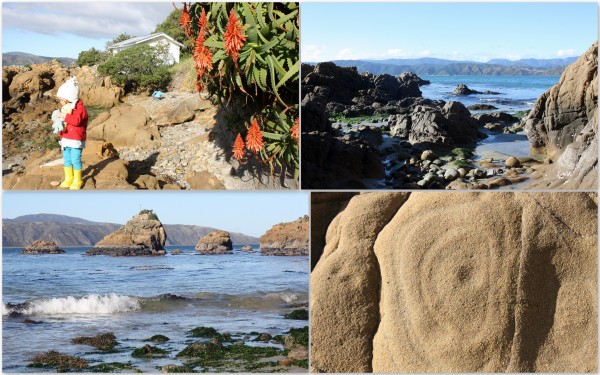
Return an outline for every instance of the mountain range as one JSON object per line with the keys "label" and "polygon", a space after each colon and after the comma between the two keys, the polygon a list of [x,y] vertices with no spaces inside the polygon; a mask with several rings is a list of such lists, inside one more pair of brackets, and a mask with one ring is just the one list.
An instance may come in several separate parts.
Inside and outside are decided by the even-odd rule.
{"label": "mountain range", "polygon": [[[80,247],[93,246],[107,235],[118,229],[122,224],[94,222],[71,216],[47,214],[21,216],[13,219],[3,219],[2,226],[2,247],[24,247],[37,240],[52,240],[59,246],[65,247],[76,246]],[[166,246],[194,246],[200,238],[217,229],[216,228],[190,225],[172,224],[163,224],[167,235]],[[258,238],[240,233],[229,232],[234,245],[255,245],[259,243]]]}
{"label": "mountain range", "polygon": [[[547,76],[559,76],[567,65],[575,61],[578,57],[570,57],[557,59],[523,59],[519,60],[493,59],[485,63],[470,61],[458,61],[434,58],[404,59],[369,60],[332,60],[336,65],[346,67],[355,66],[360,73],[368,72],[375,75],[384,74],[398,75],[404,72],[412,72],[418,75],[426,76],[483,75]],[[308,63],[313,65],[316,63]]]}
{"label": "mountain range", "polygon": [[2,66],[21,65],[27,65],[38,64],[53,60],[57,60],[66,66],[71,66],[76,65],[77,60],[73,58],[63,57],[54,57],[40,56],[27,53],[23,52],[7,52],[2,54]]}

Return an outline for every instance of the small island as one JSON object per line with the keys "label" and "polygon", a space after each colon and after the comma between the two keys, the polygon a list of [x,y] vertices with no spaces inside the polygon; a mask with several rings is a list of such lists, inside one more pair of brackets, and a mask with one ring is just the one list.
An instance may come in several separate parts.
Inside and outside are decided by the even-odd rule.
{"label": "small island", "polygon": [[53,254],[65,254],[66,252],[62,249],[53,241],[49,241],[37,240],[20,252],[20,254],[36,255]]}
{"label": "small island", "polygon": [[282,223],[275,225],[262,236],[260,238],[260,252],[264,255],[293,256],[304,256],[308,255],[308,229],[309,217],[306,215],[292,222]]}
{"label": "small island", "polygon": [[199,240],[195,248],[196,251],[202,255],[209,255],[232,254],[232,242],[230,238],[230,234],[225,231],[217,230],[219,231],[214,231],[203,237]]}

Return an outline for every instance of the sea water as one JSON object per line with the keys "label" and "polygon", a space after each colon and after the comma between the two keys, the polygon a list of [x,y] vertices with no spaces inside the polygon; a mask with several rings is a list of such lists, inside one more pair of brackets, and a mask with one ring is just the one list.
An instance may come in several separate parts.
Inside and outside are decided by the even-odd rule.
{"label": "sea water", "polygon": [[[499,108],[495,110],[510,113],[530,110],[537,99],[547,90],[559,81],[560,76],[423,76],[422,78],[430,81],[431,85],[425,85],[420,87],[423,97],[431,99],[439,99],[447,101],[459,101],[467,107],[476,104],[489,104]],[[484,94],[476,94],[465,96],[458,96],[451,93],[460,84],[465,84],[472,90],[483,92],[487,91],[498,92],[498,95]],[[477,113],[481,111],[471,111]]]}
{"label": "sea water", "polygon": [[[232,255],[198,255],[192,247],[167,247],[168,255],[155,257],[127,257],[87,256],[83,253],[91,248],[66,248],[67,255],[21,255],[21,248],[3,249],[3,370],[7,372],[37,372],[41,370],[26,367],[31,357],[53,350],[66,354],[82,356],[89,361],[118,362],[130,362],[142,370],[157,372],[159,367],[166,364],[182,364],[174,355],[188,345],[190,338],[185,332],[199,326],[213,327],[220,332],[238,333],[265,332],[274,335],[283,334],[291,328],[300,328],[307,325],[306,321],[283,319],[283,315],[299,307],[306,307],[308,298],[308,256],[264,256],[259,253],[247,253],[235,247]],[[94,354],[94,347],[72,344],[70,339],[81,336],[92,336],[108,332],[114,333],[119,343],[120,352],[111,354]],[[162,346],[171,353],[167,358],[137,359],[130,356],[131,351],[148,343],[142,340],[160,333],[172,339]],[[183,250],[181,255],[169,254],[176,248]],[[26,319],[37,323],[24,323]]]}

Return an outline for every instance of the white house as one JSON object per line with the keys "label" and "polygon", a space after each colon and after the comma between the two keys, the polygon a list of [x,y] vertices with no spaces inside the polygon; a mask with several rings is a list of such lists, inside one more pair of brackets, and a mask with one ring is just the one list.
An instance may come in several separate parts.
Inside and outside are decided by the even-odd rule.
{"label": "white house", "polygon": [[136,37],[117,43],[107,46],[108,50],[114,54],[131,47],[142,44],[147,44],[153,46],[165,45],[168,46],[167,62],[170,64],[178,63],[180,58],[180,48],[186,47],[166,34],[161,32],[162,33],[156,33],[144,36]]}

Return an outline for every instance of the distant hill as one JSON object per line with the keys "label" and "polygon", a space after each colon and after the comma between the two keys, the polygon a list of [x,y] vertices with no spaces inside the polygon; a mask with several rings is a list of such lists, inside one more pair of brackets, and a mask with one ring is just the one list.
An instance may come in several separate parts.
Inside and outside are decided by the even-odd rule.
{"label": "distant hill", "polygon": [[72,58],[62,57],[53,57],[39,56],[27,53],[21,52],[7,52],[2,54],[2,66],[21,65],[27,65],[38,64],[53,60],[57,60],[66,66],[71,66],[76,65],[77,60]]}
{"label": "distant hill", "polygon": [[[21,216],[14,219],[3,219],[2,228],[2,247],[24,247],[36,240],[53,240],[60,246],[93,246],[108,234],[118,229],[121,224],[95,222],[68,216],[47,214]],[[195,246],[199,239],[212,231],[216,228],[188,225],[177,225],[164,224],[167,235],[166,246]],[[258,238],[239,233],[230,233],[233,245],[255,245],[259,243]]]}
{"label": "distant hill", "polygon": [[377,75],[382,74],[390,74],[396,76],[404,72],[412,72],[418,75],[425,76],[483,75],[504,76],[559,76],[566,66],[577,59],[577,57],[559,59],[524,59],[515,61],[498,59],[485,63],[469,61],[457,61],[433,58],[405,59],[370,60],[337,60],[331,61],[337,65],[345,67],[354,66],[362,73],[367,72]]}

